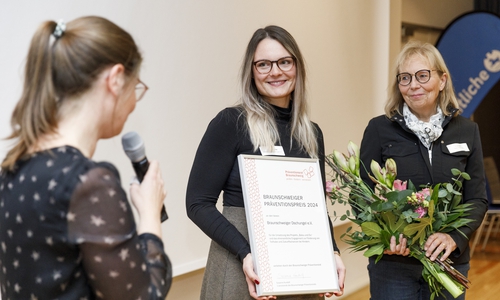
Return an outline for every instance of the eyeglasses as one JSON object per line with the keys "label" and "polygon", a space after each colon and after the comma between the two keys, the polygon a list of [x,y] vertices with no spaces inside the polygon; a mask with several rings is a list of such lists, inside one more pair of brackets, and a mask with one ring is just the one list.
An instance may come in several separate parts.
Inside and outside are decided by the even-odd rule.
{"label": "eyeglasses", "polygon": [[138,80],[139,82],[137,83],[135,87],[135,91],[136,101],[139,102],[143,97],[148,89],[149,89],[147,85],[143,83],[139,78]]}
{"label": "eyeglasses", "polygon": [[265,60],[261,60],[253,62],[253,64],[256,70],[261,74],[266,74],[270,73],[273,67],[274,62],[281,71],[285,72],[289,71],[293,68],[294,64],[294,58],[291,56],[286,56],[288,57],[283,57],[275,61]]}
{"label": "eyeglasses", "polygon": [[406,72],[397,74],[396,78],[398,83],[403,86],[406,86],[410,84],[412,80],[412,77],[415,76],[415,78],[418,82],[422,84],[426,83],[430,80],[431,76],[431,71],[436,71],[434,70],[422,69],[413,74],[409,73]]}

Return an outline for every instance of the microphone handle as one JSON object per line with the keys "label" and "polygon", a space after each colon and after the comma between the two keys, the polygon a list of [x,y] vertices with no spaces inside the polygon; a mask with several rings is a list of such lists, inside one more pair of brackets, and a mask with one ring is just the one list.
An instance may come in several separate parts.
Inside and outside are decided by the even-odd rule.
{"label": "microphone handle", "polygon": [[[133,167],[139,182],[142,182],[147,171],[149,167],[149,162],[146,157],[145,158],[138,162],[132,162]],[[168,219],[168,215],[166,211],[165,207],[163,204],[161,211],[161,215],[160,217],[162,222],[166,221]]]}

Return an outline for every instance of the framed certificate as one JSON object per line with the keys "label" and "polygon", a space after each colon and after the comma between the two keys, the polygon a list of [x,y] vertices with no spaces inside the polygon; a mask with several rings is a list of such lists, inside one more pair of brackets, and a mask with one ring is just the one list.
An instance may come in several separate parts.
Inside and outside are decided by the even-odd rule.
{"label": "framed certificate", "polygon": [[323,188],[323,184],[318,159],[312,159],[268,156],[242,155],[238,156],[250,243],[255,270],[261,280],[257,287],[257,295],[279,295],[310,294],[339,291],[338,278],[333,251],[333,247]]}

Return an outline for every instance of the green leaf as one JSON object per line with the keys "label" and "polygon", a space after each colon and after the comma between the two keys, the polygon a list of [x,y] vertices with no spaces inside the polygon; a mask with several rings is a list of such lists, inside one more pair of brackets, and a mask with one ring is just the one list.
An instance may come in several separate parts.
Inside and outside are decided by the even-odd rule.
{"label": "green leaf", "polygon": [[445,185],[446,190],[451,193],[454,191],[453,186],[452,184],[448,183]]}
{"label": "green leaf", "polygon": [[394,229],[396,225],[396,217],[392,211],[388,211],[386,212],[382,212],[381,215],[382,219],[386,225],[387,225],[389,230],[394,233]]}
{"label": "green leaf", "polygon": [[382,232],[381,230],[380,239],[381,241],[385,247],[385,248],[389,248],[390,246],[390,240],[392,236],[392,234],[387,231],[383,230]]}
{"label": "green leaf", "polygon": [[455,168],[453,168],[452,167],[451,172],[454,176],[457,176],[461,174],[461,171]]}
{"label": "green leaf", "polygon": [[366,234],[366,235],[374,237],[380,237],[380,233],[382,230],[380,226],[376,223],[374,222],[365,222],[361,224],[362,231]]}
{"label": "green leaf", "polygon": [[412,181],[410,180],[408,180],[407,183],[407,190],[409,190],[413,192],[416,192],[416,188]]}
{"label": "green leaf", "polygon": [[423,243],[427,237],[426,234],[426,230],[431,224],[431,218],[427,217],[426,218],[422,218],[418,220],[421,222],[412,223],[406,226],[403,231],[404,235],[414,238],[412,244],[419,240],[419,244],[423,244]]}
{"label": "green leaf", "polygon": [[377,245],[370,247],[363,255],[366,257],[370,257],[374,255],[378,255],[382,254],[384,250],[384,246],[381,244],[377,244]]}
{"label": "green leaf", "polygon": [[404,229],[408,224],[405,220],[404,218],[400,218],[394,227],[393,233],[394,232],[403,232]]}
{"label": "green leaf", "polygon": [[368,246],[378,244],[382,241],[378,238],[372,238],[374,239],[366,240],[362,241],[357,243],[356,245],[363,246]]}
{"label": "green leaf", "polygon": [[443,198],[447,196],[448,195],[448,191],[445,189],[440,189],[438,193],[438,197],[441,198]]}

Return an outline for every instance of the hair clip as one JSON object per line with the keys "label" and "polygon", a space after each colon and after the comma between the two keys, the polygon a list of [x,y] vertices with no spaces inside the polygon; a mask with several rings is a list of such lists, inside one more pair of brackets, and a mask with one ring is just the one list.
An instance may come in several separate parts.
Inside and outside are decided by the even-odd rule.
{"label": "hair clip", "polygon": [[66,25],[62,19],[58,21],[53,33],[53,36],[57,39],[58,39],[62,36],[66,29]]}

